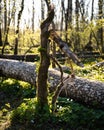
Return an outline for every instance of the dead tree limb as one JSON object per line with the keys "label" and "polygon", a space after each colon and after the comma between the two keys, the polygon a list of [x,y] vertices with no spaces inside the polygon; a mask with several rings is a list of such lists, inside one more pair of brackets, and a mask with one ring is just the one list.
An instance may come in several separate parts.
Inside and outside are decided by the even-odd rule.
{"label": "dead tree limb", "polygon": [[65,54],[67,57],[68,55],[68,58],[73,60],[74,63],[81,67],[83,67],[83,65],[75,53],[72,52],[69,48],[66,42],[61,39],[55,31],[51,30],[50,31],[50,36],[53,41],[55,41],[60,48]]}

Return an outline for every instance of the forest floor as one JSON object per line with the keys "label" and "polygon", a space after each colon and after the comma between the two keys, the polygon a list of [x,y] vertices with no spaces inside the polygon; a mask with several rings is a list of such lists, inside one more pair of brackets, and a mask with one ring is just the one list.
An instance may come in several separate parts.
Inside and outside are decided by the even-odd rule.
{"label": "forest floor", "polygon": [[[12,121],[10,116],[12,111],[18,108],[18,106],[22,103],[25,96],[26,94],[27,96],[28,91],[32,91],[29,84],[29,88],[25,87],[27,88],[22,87],[18,81],[10,79],[2,79],[3,81],[1,82],[0,89],[0,130],[30,130],[25,128],[26,124],[26,122],[24,123],[17,123],[14,121]],[[34,93],[33,95],[35,96]]]}

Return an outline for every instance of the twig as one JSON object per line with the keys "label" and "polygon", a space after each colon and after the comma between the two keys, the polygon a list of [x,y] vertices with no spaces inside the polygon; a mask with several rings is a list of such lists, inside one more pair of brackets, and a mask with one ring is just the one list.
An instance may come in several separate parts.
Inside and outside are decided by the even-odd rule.
{"label": "twig", "polygon": [[69,78],[69,74],[65,79],[62,80],[64,81],[59,83],[55,92],[52,98],[52,112],[55,112],[56,108],[56,102],[58,97],[62,90],[62,88],[65,88],[66,95],[67,93],[66,88],[68,83],[70,82],[72,78]]}
{"label": "twig", "polygon": [[55,58],[50,54],[49,57],[50,55],[50,57],[53,61],[54,62],[56,63],[60,70],[61,74],[61,82],[63,82],[63,72],[62,68]]}

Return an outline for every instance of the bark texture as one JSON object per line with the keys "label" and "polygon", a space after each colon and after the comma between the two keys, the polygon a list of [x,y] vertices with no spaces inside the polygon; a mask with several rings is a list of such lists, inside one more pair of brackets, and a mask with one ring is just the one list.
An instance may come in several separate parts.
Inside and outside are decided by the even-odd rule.
{"label": "bark texture", "polygon": [[28,62],[24,62],[13,60],[4,59],[0,59],[0,76],[4,76],[6,77],[15,79],[25,81],[35,86],[36,78],[36,68],[35,64]]}
{"label": "bark texture", "polygon": [[[90,106],[97,107],[95,108],[100,108],[104,109],[104,82],[94,81],[93,81],[79,77],[75,77],[75,79],[69,78],[65,83],[60,95],[61,96],[67,97],[73,99],[78,102],[89,105]],[[33,85],[35,85],[35,83],[37,75],[35,69],[36,71],[36,67],[35,64],[31,63],[16,61],[14,60],[0,59],[0,76],[5,76],[7,77],[16,79],[20,80],[25,81]],[[48,74],[50,86],[50,91],[54,91],[54,90],[58,83],[59,85],[61,75],[60,71],[59,71],[55,69],[50,69]],[[63,76],[63,78],[65,78],[69,75],[64,73]]]}
{"label": "bark texture", "polygon": [[20,31],[19,27],[22,14],[22,13],[24,9],[24,0],[22,0],[21,3],[21,8],[18,14],[17,22],[17,26],[16,33],[17,37],[15,39],[15,43],[14,54],[17,55],[18,53],[18,44],[19,40],[18,42],[19,38],[19,31]]}
{"label": "bark texture", "polygon": [[64,53],[67,57],[68,56],[69,59],[73,59],[71,60],[77,65],[81,67],[83,67],[84,66],[79,59],[75,53],[71,51],[66,42],[61,39],[55,31],[51,30],[50,32],[50,36],[53,41],[55,41],[60,48]]}
{"label": "bark texture", "polygon": [[37,95],[37,100],[40,108],[40,112],[44,112],[43,111],[46,113],[48,111],[44,111],[45,106],[48,106],[48,101],[47,97],[48,95],[48,91],[47,86],[48,86],[47,82],[48,76],[48,70],[50,63],[49,52],[48,48],[49,44],[49,32],[48,30],[49,26],[51,23],[54,17],[54,8],[52,7],[51,6],[50,11],[47,18],[42,22],[41,27],[41,38],[40,53],[40,64],[38,74],[38,80]]}
{"label": "bark texture", "polygon": [[[63,84],[63,88],[60,94],[60,96],[67,97],[73,99],[78,102],[89,105],[90,106],[92,106],[98,108],[102,108],[103,110],[104,106],[104,84],[103,82],[95,81],[87,79],[85,79],[80,77],[77,77],[73,78],[68,78],[68,79],[64,85]],[[54,69],[55,70],[51,69],[53,70],[49,70],[49,77],[53,77],[55,78],[50,78],[51,88],[50,86],[52,92],[53,90],[54,92],[55,86],[59,83],[60,77],[60,72]],[[64,73],[63,78],[65,78],[69,75]]]}

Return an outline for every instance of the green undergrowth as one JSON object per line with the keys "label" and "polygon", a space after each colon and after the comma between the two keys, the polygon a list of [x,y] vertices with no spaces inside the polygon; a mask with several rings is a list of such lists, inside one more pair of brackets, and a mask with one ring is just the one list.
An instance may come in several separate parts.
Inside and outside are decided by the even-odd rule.
{"label": "green undergrowth", "polygon": [[36,129],[53,130],[90,130],[103,130],[104,118],[104,111],[96,109],[91,109],[93,108],[86,107],[80,104],[66,98],[59,98],[57,102],[57,112],[53,113],[55,114],[50,113],[50,114],[48,113],[44,115],[38,114],[37,116],[36,109],[37,102],[36,104],[36,99],[32,98],[34,99],[25,99],[17,109],[13,110],[11,115],[11,119],[13,123],[13,124],[18,123],[23,124],[28,123],[26,124],[32,128]]}

